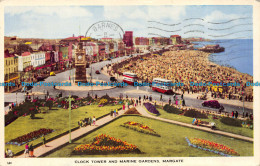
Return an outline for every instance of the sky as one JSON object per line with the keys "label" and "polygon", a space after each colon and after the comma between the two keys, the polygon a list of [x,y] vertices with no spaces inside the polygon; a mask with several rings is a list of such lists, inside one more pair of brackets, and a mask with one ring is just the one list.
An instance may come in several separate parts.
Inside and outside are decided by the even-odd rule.
{"label": "sky", "polygon": [[193,37],[200,37],[210,39],[239,39],[241,38],[252,39],[253,35],[252,6],[209,6],[205,5],[189,6],[173,6],[166,5],[168,6],[48,6],[6,6],[4,12],[5,20],[5,36],[17,36],[21,38],[44,38],[49,39],[64,38],[72,36],[85,35],[89,27],[94,23],[105,20],[115,22],[125,31],[133,31],[134,36],[139,37],[156,37],[161,36],[166,37],[170,37],[170,35],[180,35],[184,38]]}

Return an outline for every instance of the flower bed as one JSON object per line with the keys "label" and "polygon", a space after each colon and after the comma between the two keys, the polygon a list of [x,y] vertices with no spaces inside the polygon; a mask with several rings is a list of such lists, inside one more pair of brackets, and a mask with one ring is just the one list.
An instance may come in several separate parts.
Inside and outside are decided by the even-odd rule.
{"label": "flower bed", "polygon": [[152,129],[145,125],[139,123],[133,122],[132,122],[128,121],[130,122],[126,122],[122,125],[121,126],[132,129],[139,132],[147,134],[156,136],[160,137],[160,135],[158,134]]}
{"label": "flower bed", "polygon": [[34,140],[42,136],[42,135],[46,135],[55,131],[51,129],[47,129],[43,128],[41,129],[40,129],[36,131],[31,132],[27,134],[16,138],[11,140],[12,141],[10,141],[5,144],[12,144],[20,146],[26,143]]}
{"label": "flower bed", "polygon": [[136,114],[140,115],[140,113],[136,110],[137,109],[133,107],[133,108],[128,109],[124,114]]}
{"label": "flower bed", "polygon": [[189,146],[190,146],[207,151],[215,153],[223,156],[230,157],[233,155],[234,156],[239,156],[239,155],[236,151],[232,149],[227,146],[221,144],[206,140],[197,138],[192,138],[189,140],[186,136],[186,141],[188,142]]}
{"label": "flower bed", "polygon": [[157,115],[159,115],[159,111],[157,110],[155,106],[150,103],[144,103],[145,108],[151,113]]}
{"label": "flower bed", "polygon": [[119,153],[140,153],[140,150],[135,145],[127,143],[127,142],[115,138],[105,134],[101,134],[94,138],[92,144],[79,145],[75,147],[72,153],[75,154],[81,154],[79,155],[86,154],[92,155],[99,154],[103,154],[114,153],[112,154]]}

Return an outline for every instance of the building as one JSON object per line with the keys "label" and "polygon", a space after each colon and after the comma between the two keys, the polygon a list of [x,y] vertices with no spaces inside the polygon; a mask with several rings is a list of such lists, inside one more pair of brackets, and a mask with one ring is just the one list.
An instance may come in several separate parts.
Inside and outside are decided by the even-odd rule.
{"label": "building", "polygon": [[172,45],[181,44],[182,42],[181,36],[177,35],[171,35],[170,37],[171,43]]}
{"label": "building", "polygon": [[126,47],[133,47],[133,31],[125,31],[125,33],[123,37],[123,42],[125,43]]}
{"label": "building", "polygon": [[31,66],[31,53],[29,52],[25,52],[20,55],[22,56],[18,56],[18,71],[22,72],[23,71],[28,70]]}
{"label": "building", "polygon": [[33,67],[37,67],[45,64],[45,52],[41,51],[39,52],[35,52],[31,54],[31,64]]}
{"label": "building", "polygon": [[[16,86],[14,87],[18,86],[20,83],[20,77],[18,71],[18,55],[13,54],[9,54],[9,52],[7,49],[4,54],[4,77],[5,83],[9,83],[11,82],[15,83]],[[10,90],[14,88],[13,86],[5,86],[5,92],[9,92]]]}

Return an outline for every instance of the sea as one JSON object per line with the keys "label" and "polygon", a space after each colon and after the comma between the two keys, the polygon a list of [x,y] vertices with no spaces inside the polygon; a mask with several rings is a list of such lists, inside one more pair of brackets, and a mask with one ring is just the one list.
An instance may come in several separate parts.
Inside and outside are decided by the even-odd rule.
{"label": "sea", "polygon": [[219,44],[220,46],[225,48],[224,52],[217,53],[213,53],[209,56],[209,60],[217,64],[234,68],[240,72],[242,73],[246,73],[252,76],[253,76],[253,39],[226,39],[224,40],[215,40],[199,42],[192,42],[195,44],[194,47],[195,49],[198,48],[208,45]]}

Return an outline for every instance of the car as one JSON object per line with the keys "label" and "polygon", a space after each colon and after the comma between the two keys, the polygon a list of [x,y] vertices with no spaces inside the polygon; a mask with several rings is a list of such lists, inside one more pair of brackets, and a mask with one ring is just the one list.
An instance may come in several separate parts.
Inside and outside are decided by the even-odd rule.
{"label": "car", "polygon": [[110,77],[110,81],[113,82],[117,82],[117,79],[114,77]]}
{"label": "car", "polygon": [[55,73],[54,72],[50,72],[50,76],[55,76]]}
{"label": "car", "polygon": [[219,108],[223,109],[224,107],[222,105],[221,106],[217,100],[211,100],[207,101],[204,101],[202,104],[203,107],[210,107],[219,109]]}
{"label": "car", "polygon": [[100,71],[98,70],[95,71],[96,74],[100,74]]}

